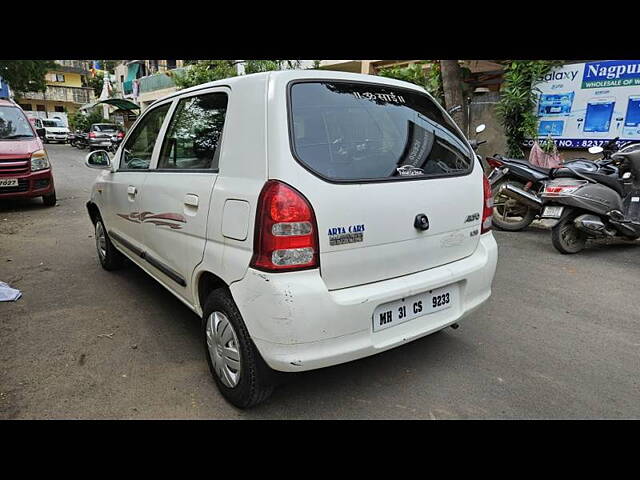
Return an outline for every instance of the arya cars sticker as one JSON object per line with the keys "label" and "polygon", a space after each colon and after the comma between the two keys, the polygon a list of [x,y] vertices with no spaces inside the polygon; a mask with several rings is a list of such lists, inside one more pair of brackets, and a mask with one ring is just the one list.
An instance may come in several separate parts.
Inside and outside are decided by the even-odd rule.
{"label": "arya cars sticker", "polygon": [[364,223],[357,225],[351,225],[347,227],[333,227],[328,229],[329,242],[331,246],[363,242],[365,227]]}

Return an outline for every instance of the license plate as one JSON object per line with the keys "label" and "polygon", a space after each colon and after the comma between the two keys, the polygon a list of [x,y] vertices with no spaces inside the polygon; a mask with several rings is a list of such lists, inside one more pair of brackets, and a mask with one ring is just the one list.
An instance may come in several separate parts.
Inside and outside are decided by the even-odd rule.
{"label": "license plate", "polygon": [[373,315],[373,331],[379,331],[412,320],[419,317],[452,307],[455,302],[455,288],[448,286],[415,295],[381,305],[376,308]]}
{"label": "license plate", "polygon": [[548,206],[544,208],[543,212],[542,217],[547,218],[560,218],[562,214],[563,210],[564,207],[558,206]]}
{"label": "license plate", "polygon": [[0,178],[0,187],[7,187],[18,186],[18,179]]}

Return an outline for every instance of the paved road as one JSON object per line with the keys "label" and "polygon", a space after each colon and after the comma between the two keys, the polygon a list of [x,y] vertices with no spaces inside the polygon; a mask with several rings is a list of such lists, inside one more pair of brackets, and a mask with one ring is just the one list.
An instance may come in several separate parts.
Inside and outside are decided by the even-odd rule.
{"label": "paved road", "polygon": [[578,256],[561,256],[552,248],[548,231],[535,229],[520,233],[496,232],[501,254],[491,301],[457,330],[451,329],[367,359],[293,377],[264,404],[249,411],[238,411],[220,397],[208,371],[200,339],[199,318],[134,265],[116,273],[103,272],[96,260],[92,227],[83,207],[95,173],[82,165],[85,153],[64,145],[48,146],[54,167],[59,206],[46,208],[39,199],[25,202],[0,202],[0,279],[22,290],[25,296],[15,303],[0,303],[0,418],[218,418],[273,419],[325,418],[335,419],[586,418],[640,418],[640,245],[617,242],[611,245],[596,244]]}

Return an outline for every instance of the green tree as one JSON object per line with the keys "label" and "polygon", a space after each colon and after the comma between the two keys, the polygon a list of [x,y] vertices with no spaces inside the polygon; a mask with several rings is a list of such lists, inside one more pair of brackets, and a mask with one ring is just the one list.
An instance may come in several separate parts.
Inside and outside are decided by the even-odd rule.
{"label": "green tree", "polygon": [[198,61],[188,60],[184,63],[188,66],[182,72],[170,71],[166,73],[173,78],[176,85],[179,89],[186,88],[221,79],[237,76],[237,67],[239,63],[244,63],[245,74],[249,74],[277,70],[296,68],[300,66],[300,61],[296,60],[248,60],[244,61],[238,60],[200,60]]}
{"label": "green tree", "polygon": [[501,98],[496,110],[507,137],[507,155],[516,158],[524,157],[523,145],[526,139],[537,139],[538,125],[538,119],[534,113],[537,97],[537,91],[535,85],[539,79],[555,67],[561,65],[563,61],[551,60],[509,60],[506,67],[501,92]]}
{"label": "green tree", "polygon": [[46,90],[46,86],[45,75],[47,71],[55,67],[55,63],[48,60],[0,60],[0,76],[10,87],[14,92],[18,95],[28,92],[42,92]]}
{"label": "green tree", "polygon": [[104,75],[102,73],[98,73],[94,76],[90,76],[92,75],[87,76],[86,81],[87,86],[93,88],[96,98],[100,96],[103,88],[104,79]]}
{"label": "green tree", "polygon": [[72,130],[78,130],[84,132],[88,131],[91,124],[104,122],[102,108],[100,107],[95,107],[88,112],[82,111],[77,111],[68,115],[68,123]]}
{"label": "green tree", "polygon": [[237,76],[237,61],[229,60],[201,60],[193,63],[190,60],[188,67],[181,72],[171,71],[167,72],[167,75],[171,76],[179,89],[186,88],[205,83],[226,78]]}
{"label": "green tree", "polygon": [[[383,68],[377,73],[381,76],[393,78],[413,83],[424,88],[445,108],[450,109],[458,105],[462,105],[463,109],[459,109],[451,115],[464,133],[467,123],[465,101],[470,94],[470,87],[467,81],[471,73],[469,69],[460,65],[458,60],[430,60],[415,63],[407,66]],[[430,65],[426,69],[425,65]]]}
{"label": "green tree", "polygon": [[[377,75],[389,78],[392,78],[413,83],[424,88],[440,103],[444,105],[444,100],[442,80],[439,64],[437,61],[428,62],[419,62],[406,66],[387,67],[380,70]],[[429,68],[425,68],[425,64],[429,64]]]}

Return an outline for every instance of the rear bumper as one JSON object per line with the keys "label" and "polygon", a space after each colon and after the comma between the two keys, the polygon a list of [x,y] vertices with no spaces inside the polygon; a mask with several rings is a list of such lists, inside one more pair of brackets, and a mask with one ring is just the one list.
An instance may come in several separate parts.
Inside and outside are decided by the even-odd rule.
{"label": "rear bumper", "polygon": [[112,142],[111,142],[110,138],[97,138],[95,139],[90,139],[89,138],[88,143],[90,147],[106,147],[110,146]]}
{"label": "rear bumper", "polygon": [[19,183],[18,187],[0,187],[0,199],[13,198],[30,198],[47,195],[53,192],[55,188],[51,168],[44,170],[27,174],[6,176],[1,176],[4,178],[17,178]]}
{"label": "rear bumper", "polygon": [[[328,291],[317,270],[277,274],[270,274],[250,269],[244,279],[231,285],[231,292],[258,349],[270,368],[282,371],[301,371],[315,369],[346,362],[376,354],[430,334],[459,321],[470,314],[489,298],[497,261],[497,246],[492,234],[482,235],[475,254],[462,260],[418,273],[365,285],[332,291]],[[373,312],[378,305],[447,285],[451,285],[458,290],[458,303],[451,308],[417,318],[378,332],[372,332]]]}

